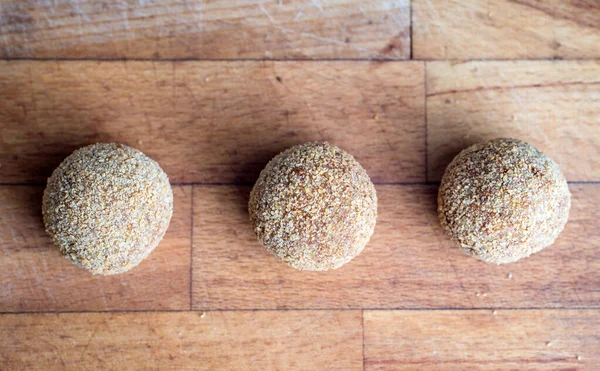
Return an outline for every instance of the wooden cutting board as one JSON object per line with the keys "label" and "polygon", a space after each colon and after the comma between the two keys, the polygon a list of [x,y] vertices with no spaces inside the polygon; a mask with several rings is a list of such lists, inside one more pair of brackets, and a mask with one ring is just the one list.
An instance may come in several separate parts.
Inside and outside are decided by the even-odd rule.
{"label": "wooden cutting board", "polygon": [[[600,363],[600,213],[596,204],[600,198],[600,2],[579,0],[555,1],[517,0],[455,1],[436,0],[164,1],[143,0],[112,3],[87,0],[57,2],[0,0],[0,225],[0,369],[445,369],[596,369]],[[173,219],[165,238],[148,259],[131,271],[117,276],[92,276],[62,258],[45,234],[41,218],[41,198],[47,177],[66,156],[80,146],[103,141],[121,142],[139,149],[160,163],[173,184],[175,203]],[[557,161],[571,185],[572,205],[569,222],[554,246],[518,263],[496,266],[474,260],[455,248],[441,230],[436,213],[437,186],[446,164],[462,149],[481,140],[500,136],[516,137],[531,142]],[[369,173],[379,194],[379,215],[374,237],[361,255],[338,271],[297,272],[276,260],[255,240],[246,211],[250,188],[267,161],[287,147],[310,140],[328,141],[353,154]]]}

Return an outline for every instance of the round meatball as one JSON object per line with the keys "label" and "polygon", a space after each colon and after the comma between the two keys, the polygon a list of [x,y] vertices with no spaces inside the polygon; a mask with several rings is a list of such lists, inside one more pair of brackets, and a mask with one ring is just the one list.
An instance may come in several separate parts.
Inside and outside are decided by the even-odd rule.
{"label": "round meatball", "polygon": [[310,142],[290,148],[273,158],[261,173],[250,195],[249,210],[250,218],[259,241],[276,256],[294,268],[300,270],[321,271],[338,268],[347,263],[362,251],[373,233],[376,222],[377,210],[377,198],[375,189],[366,172],[354,157],[335,146],[325,143]]}
{"label": "round meatball", "polygon": [[514,139],[495,139],[471,146],[457,155],[447,168],[443,176],[438,196],[438,213],[442,226],[456,243],[469,255],[484,261],[499,264],[513,262],[539,251],[553,243],[566,224],[570,207],[570,194],[566,180],[555,162],[528,143]]}
{"label": "round meatball", "polygon": [[167,230],[173,210],[173,196],[171,187],[167,176],[157,163],[139,151],[124,145],[112,143],[99,143],[79,149],[66,158],[51,175],[44,193],[42,210],[46,230],[61,253],[75,264],[95,274],[108,275],[122,273],[134,267],[147,257],[158,244]]}

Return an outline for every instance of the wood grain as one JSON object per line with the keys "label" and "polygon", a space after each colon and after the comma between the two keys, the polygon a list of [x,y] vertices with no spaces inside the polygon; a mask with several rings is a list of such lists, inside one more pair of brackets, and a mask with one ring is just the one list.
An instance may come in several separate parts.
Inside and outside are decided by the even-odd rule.
{"label": "wood grain", "polygon": [[197,309],[371,308],[563,308],[596,307],[600,306],[600,277],[597,273],[600,268],[600,230],[596,227],[599,214],[595,201],[600,201],[598,184],[570,185],[573,196],[570,220],[555,245],[518,263],[498,266],[484,263],[469,257],[453,246],[441,230],[436,212],[437,186],[405,185],[391,185],[377,186],[379,202],[378,220],[374,236],[362,254],[341,269],[324,272],[297,272],[279,261],[257,242],[248,220],[247,209],[249,187],[222,186],[218,187],[194,186],[194,214],[192,308]]}
{"label": "wood grain", "polygon": [[76,148],[97,141],[118,141],[138,148],[160,163],[172,182],[253,183],[260,171],[274,155],[290,146],[311,140],[330,141],[354,155],[376,182],[412,182],[425,180],[424,72],[423,62],[382,63],[378,62],[14,62],[0,62],[0,124],[2,128],[0,147],[0,183],[44,183],[55,167]]}
{"label": "wood grain", "polygon": [[410,55],[410,21],[409,0],[386,0],[374,2],[363,0],[298,0],[294,1],[234,0],[166,0],[122,1],[116,4],[87,0],[64,2],[1,0],[0,5],[0,21],[3,44],[0,50],[0,58],[49,58],[132,59],[136,58],[159,59],[189,58],[196,59],[225,59],[248,58],[262,59],[363,58],[407,59]]}
{"label": "wood grain", "polygon": [[600,326],[600,312],[588,310],[522,310],[512,311],[500,310],[450,311],[364,311],[365,370],[417,369],[422,370],[459,370],[472,369],[483,370],[516,369],[538,370],[579,369],[593,370],[600,362],[600,336],[597,330]]}
{"label": "wood grain", "polygon": [[270,312],[150,313],[97,313],[4,315],[0,316],[0,362],[8,369],[122,369],[129,366],[138,369],[168,369],[173,370],[190,369],[285,370],[329,369],[362,370],[362,311]]}
{"label": "wood grain", "polygon": [[174,186],[174,212],[170,226],[163,240],[150,256],[137,267],[121,275],[109,276],[94,276],[63,258],[45,233],[41,213],[42,187],[20,186],[1,186],[0,192],[0,267],[0,312],[51,311],[144,310],[173,309],[189,309],[191,214],[191,186]]}
{"label": "wood grain", "polygon": [[511,59],[591,59],[600,57],[600,50],[597,46],[600,42],[600,3],[593,0],[469,0],[412,0],[413,57],[419,59],[488,59],[492,58]]}
{"label": "wood grain", "polygon": [[[600,3],[593,0],[378,0],[125,0],[113,4],[96,1],[0,0],[0,60],[0,65],[0,369],[319,369],[447,369],[596,369],[600,361],[600,228],[600,63],[596,61],[507,61],[511,59],[600,59]],[[72,151],[89,143],[115,141],[138,148],[159,162],[174,183],[175,207],[170,229],[157,249],[134,270],[118,276],[92,276],[61,257],[44,232],[41,216],[42,188],[54,168]],[[529,141],[555,159],[569,180],[573,198],[569,222],[554,246],[517,263],[495,267],[466,256],[442,233],[436,213],[436,184],[450,159],[469,144],[497,136],[517,137]],[[330,141],[354,155],[378,185],[379,216],[375,234],[364,252],[343,268],[327,272],[298,272],[280,262],[257,242],[247,217],[249,190],[262,168],[278,151],[309,140]],[[505,61],[467,61],[475,58]]]}
{"label": "wood grain", "polygon": [[476,142],[497,137],[513,137],[528,141],[557,161],[569,181],[600,181],[600,61],[508,61],[503,62],[467,62],[463,63],[437,62],[427,63],[427,102],[428,180],[439,180],[446,166],[459,151]]}

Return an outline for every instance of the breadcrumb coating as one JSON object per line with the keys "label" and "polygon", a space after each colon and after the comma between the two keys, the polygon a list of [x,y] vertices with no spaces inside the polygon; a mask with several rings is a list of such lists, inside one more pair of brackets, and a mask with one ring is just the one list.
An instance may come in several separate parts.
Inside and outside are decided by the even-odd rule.
{"label": "breadcrumb coating", "polygon": [[438,196],[438,212],[441,224],[454,241],[468,254],[484,261],[499,264],[513,262],[537,252],[552,244],[563,229],[567,221],[570,207],[570,194],[566,180],[555,162],[530,144],[519,140],[501,138],[473,145],[457,155],[447,168],[443,176]]}
{"label": "breadcrumb coating", "polygon": [[167,176],[157,163],[136,149],[116,143],[98,143],[75,151],[63,161],[50,177],[44,193],[42,209],[46,230],[62,254],[75,264],[95,274],[110,275],[124,272],[136,266],[151,253],[163,237],[168,227],[173,212],[173,196],[171,187]]}
{"label": "breadcrumb coating", "polygon": [[362,251],[372,235],[375,227],[377,214],[377,198],[375,188],[366,172],[354,157],[337,147],[326,143],[310,142],[290,148],[273,158],[261,173],[250,195],[249,208],[250,218],[259,241],[276,256],[294,268],[300,270],[320,271],[338,268],[347,263]]}

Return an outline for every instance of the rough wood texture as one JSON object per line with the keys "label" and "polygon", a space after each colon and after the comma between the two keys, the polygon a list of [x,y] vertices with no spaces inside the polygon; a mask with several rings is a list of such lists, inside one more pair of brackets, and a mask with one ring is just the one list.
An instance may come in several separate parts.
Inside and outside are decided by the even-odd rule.
{"label": "rough wood texture", "polygon": [[324,272],[305,272],[295,271],[279,261],[258,243],[248,220],[247,209],[249,187],[222,186],[218,187],[194,186],[194,224],[192,305],[193,309],[372,308],[531,308],[539,307],[558,308],[596,307],[600,305],[600,277],[597,273],[600,269],[600,232],[596,226],[600,215],[595,203],[600,200],[597,184],[583,185],[570,185],[573,196],[570,220],[555,245],[531,257],[514,264],[498,266],[484,263],[466,255],[454,247],[442,231],[436,213],[437,186],[378,186],[379,214],[374,236],[362,254],[341,269]]}
{"label": "rough wood texture", "polygon": [[362,0],[302,0],[298,1],[230,0],[168,0],[122,1],[114,4],[88,0],[57,2],[37,0],[0,0],[1,58],[68,58],[125,59],[140,58],[163,59],[184,58],[203,59],[270,58],[283,59],[338,58],[367,58],[408,59],[410,55],[410,21],[409,0],[387,0],[374,2]]}
{"label": "rough wood texture", "polygon": [[47,311],[134,310],[189,309],[190,303],[189,290],[191,192],[191,186],[174,187],[174,212],[170,226],[163,240],[150,256],[138,266],[125,274],[113,276],[95,276],[72,264],[60,254],[44,231],[41,213],[42,187],[18,186],[1,186],[0,191],[0,294],[0,312]]}
{"label": "rough wood texture", "polygon": [[127,366],[139,369],[182,369],[283,370],[331,369],[362,370],[362,311],[326,311],[272,312],[151,313],[67,314],[0,315],[0,333],[13,335],[0,337],[0,363],[7,369],[122,369]]}
{"label": "rough wood texture", "polygon": [[2,128],[2,144],[0,148],[0,183],[44,182],[58,164],[77,147],[99,141],[118,141],[138,148],[160,163],[172,182],[252,183],[269,159],[289,146],[311,140],[331,141],[354,155],[376,182],[412,182],[425,180],[424,69],[422,62],[385,63],[376,62],[0,62],[0,124]]}
{"label": "rough wood texture", "polygon": [[[600,105],[600,61],[472,61],[468,59],[600,59],[600,3],[594,0],[412,0],[234,0],[129,0],[111,3],[94,1],[0,0],[0,58],[60,59],[51,61],[0,61],[0,369],[344,369],[595,369],[600,362],[600,228]],[[147,260],[125,275],[94,277],[63,259],[44,233],[41,216],[42,186],[55,167],[76,148],[99,141],[117,141],[136,147],[158,161],[177,185],[172,223],[164,240]],[[460,150],[477,141],[498,136],[517,137],[531,142],[557,160],[568,179],[591,184],[570,184],[573,196],[570,220],[555,245],[518,263],[500,266],[483,263],[463,254],[441,230],[436,211],[437,185],[424,182],[439,180],[446,165]],[[327,272],[298,272],[280,262],[257,242],[247,216],[249,189],[266,163],[284,148],[310,140],[330,141],[353,154],[378,184],[379,216],[375,234],[364,252],[344,268]],[[456,59],[463,61],[353,61],[349,59],[410,59],[413,29],[412,55],[418,59]],[[319,61],[272,61],[268,59],[326,59]],[[15,313],[32,312],[94,312],[90,313]]]}
{"label": "rough wood texture", "polygon": [[446,166],[459,151],[480,140],[498,137],[513,137],[525,140],[533,144],[557,161],[569,181],[600,181],[600,65],[598,61],[508,61],[503,62],[431,62],[427,63],[427,108],[428,176],[429,181],[440,179]]}
{"label": "rough wood texture", "polygon": [[520,370],[595,369],[600,362],[600,336],[597,330],[600,326],[600,315],[599,311],[581,310],[556,311],[552,310],[506,311],[479,310],[470,311],[366,311],[364,315],[365,369],[370,370],[414,369],[425,370],[464,370],[468,369],[487,370],[510,369]]}
{"label": "rough wood texture", "polygon": [[597,46],[600,42],[600,2],[592,0],[452,0],[412,0],[413,57],[419,59],[482,59],[495,58],[508,59],[579,58],[588,59],[600,57],[600,50]]}

